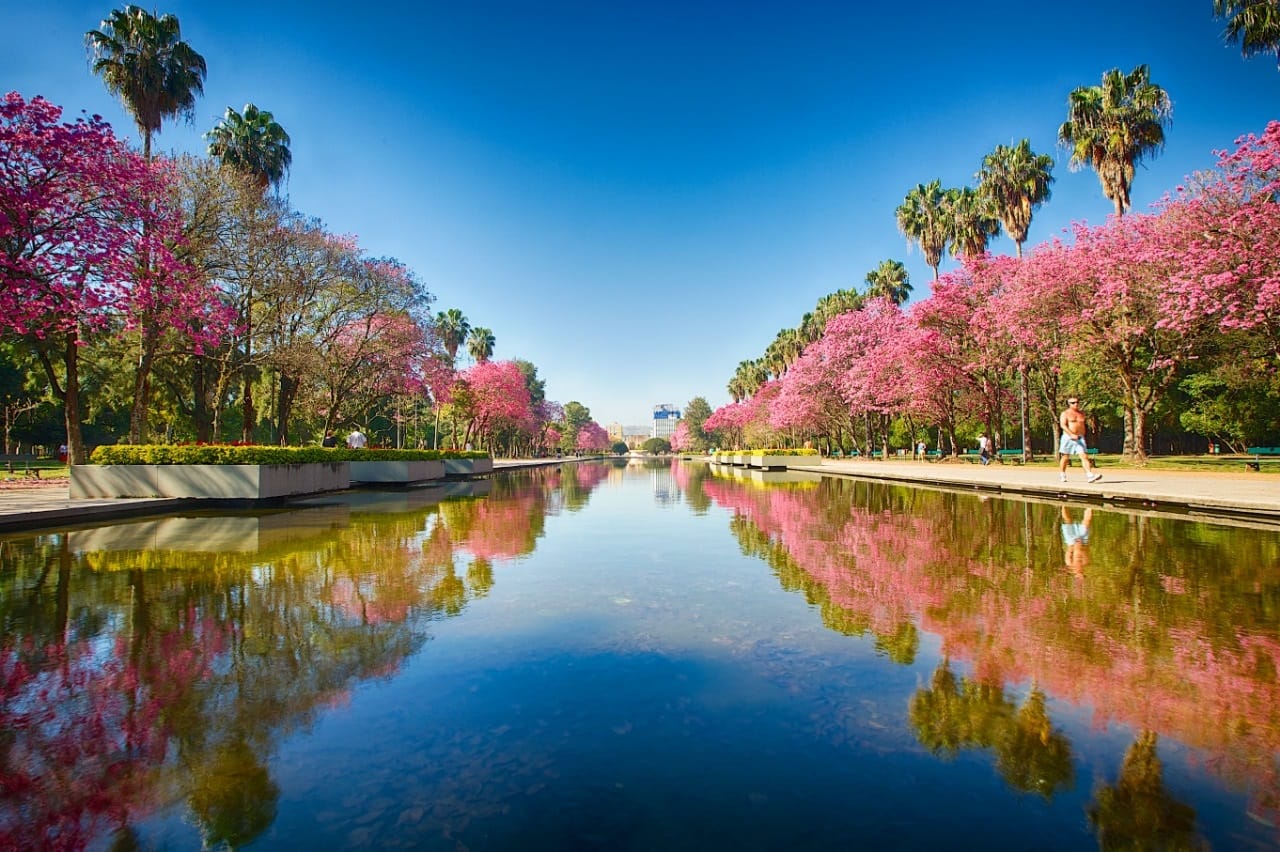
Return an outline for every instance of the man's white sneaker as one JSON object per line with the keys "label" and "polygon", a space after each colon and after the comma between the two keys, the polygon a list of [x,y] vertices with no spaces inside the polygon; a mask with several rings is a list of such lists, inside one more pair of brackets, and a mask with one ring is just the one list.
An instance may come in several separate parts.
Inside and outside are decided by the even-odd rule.
{"label": "man's white sneaker", "polygon": [[1094,473],[1087,476],[1087,482],[1092,483],[1098,481],[1102,479],[1102,474],[1098,473]]}
{"label": "man's white sneaker", "polygon": [[1061,473],[1063,474],[1060,474],[1060,481],[1064,483],[1067,482],[1067,478],[1065,473]]}

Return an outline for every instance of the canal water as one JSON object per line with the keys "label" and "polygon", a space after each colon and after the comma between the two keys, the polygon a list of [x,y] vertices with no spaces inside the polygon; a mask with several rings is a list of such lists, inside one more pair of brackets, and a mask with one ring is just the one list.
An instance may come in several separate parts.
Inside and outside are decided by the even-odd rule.
{"label": "canal water", "polygon": [[301,501],[270,511],[161,517],[0,539],[0,849],[405,848],[436,850],[1125,849],[1260,849],[1280,846],[1280,530],[796,474],[750,474],[679,462],[567,464],[422,490],[358,491]]}

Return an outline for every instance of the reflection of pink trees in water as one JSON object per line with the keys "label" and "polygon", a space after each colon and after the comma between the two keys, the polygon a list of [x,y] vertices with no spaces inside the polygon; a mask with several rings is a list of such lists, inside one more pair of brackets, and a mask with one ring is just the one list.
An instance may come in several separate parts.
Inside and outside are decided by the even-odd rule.
{"label": "reflection of pink trees in water", "polygon": [[[707,480],[703,488],[716,502],[746,519],[817,587],[817,596],[852,614],[850,620],[883,635],[905,618],[941,637],[944,655],[971,663],[976,682],[996,686],[1030,681],[1057,698],[1092,707],[1097,725],[1116,722],[1170,737],[1204,750],[1213,771],[1258,790],[1252,810],[1275,822],[1279,798],[1274,755],[1280,744],[1280,644],[1262,603],[1277,595],[1275,542],[1258,552],[1230,553],[1232,536],[1222,535],[1219,553],[1208,551],[1156,546],[1162,536],[1173,537],[1175,522],[1114,515],[1095,518],[1092,566],[1084,582],[1061,569],[1060,543],[1048,509],[832,479],[813,489],[751,487],[719,478]],[[1252,590],[1241,604],[1239,589]]]}
{"label": "reflection of pink trees in water", "polygon": [[0,649],[0,849],[79,849],[106,832],[123,827],[154,808],[163,789],[156,784],[167,763],[177,715],[226,645],[228,629],[188,612],[182,627],[151,637],[152,650],[143,657],[132,652],[129,640],[121,635],[108,643],[83,639],[37,648],[30,643]]}

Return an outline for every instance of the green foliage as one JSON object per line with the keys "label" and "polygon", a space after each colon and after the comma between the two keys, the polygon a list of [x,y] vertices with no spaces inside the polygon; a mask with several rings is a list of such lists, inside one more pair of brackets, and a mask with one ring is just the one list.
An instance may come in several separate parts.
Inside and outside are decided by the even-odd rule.
{"label": "green foliage", "polygon": [[330,463],[349,461],[409,461],[489,458],[484,451],[455,451],[375,449],[355,450],[344,448],[209,445],[104,445],[94,449],[89,463],[101,465],[122,464],[213,464],[217,465]]}
{"label": "green foliage", "polygon": [[810,448],[766,448],[762,449],[753,449],[745,453],[751,455],[774,456],[815,456],[819,455],[818,450]]}
{"label": "green foliage", "polygon": [[666,439],[654,437],[645,441],[641,448],[646,452],[652,454],[657,454],[670,453],[672,449],[670,442]]}
{"label": "green foliage", "polygon": [[618,441],[611,445],[611,451],[616,454],[623,454],[627,453],[629,448],[625,442]]}

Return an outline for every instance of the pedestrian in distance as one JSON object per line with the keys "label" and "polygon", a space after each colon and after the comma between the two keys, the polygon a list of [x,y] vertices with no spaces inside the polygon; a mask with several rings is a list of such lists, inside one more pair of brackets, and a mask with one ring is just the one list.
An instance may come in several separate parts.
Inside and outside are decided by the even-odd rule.
{"label": "pedestrian in distance", "polygon": [[337,440],[331,429],[326,431],[322,440],[322,447],[329,448],[333,448],[337,446]]}
{"label": "pedestrian in distance", "polygon": [[367,437],[358,426],[347,436],[347,445],[349,449],[363,449],[367,444]]}
{"label": "pedestrian in distance", "polygon": [[1086,423],[1085,416],[1080,410],[1078,397],[1073,396],[1068,399],[1068,407],[1060,415],[1061,438],[1059,447],[1060,465],[1060,481],[1067,482],[1066,472],[1072,454],[1079,455],[1086,477],[1086,481],[1092,483],[1101,479],[1102,475],[1094,471],[1088,457],[1085,437],[1086,431]]}
{"label": "pedestrian in distance", "polygon": [[979,437],[978,442],[979,456],[981,464],[985,466],[989,464],[991,459],[991,439],[984,433]]}

